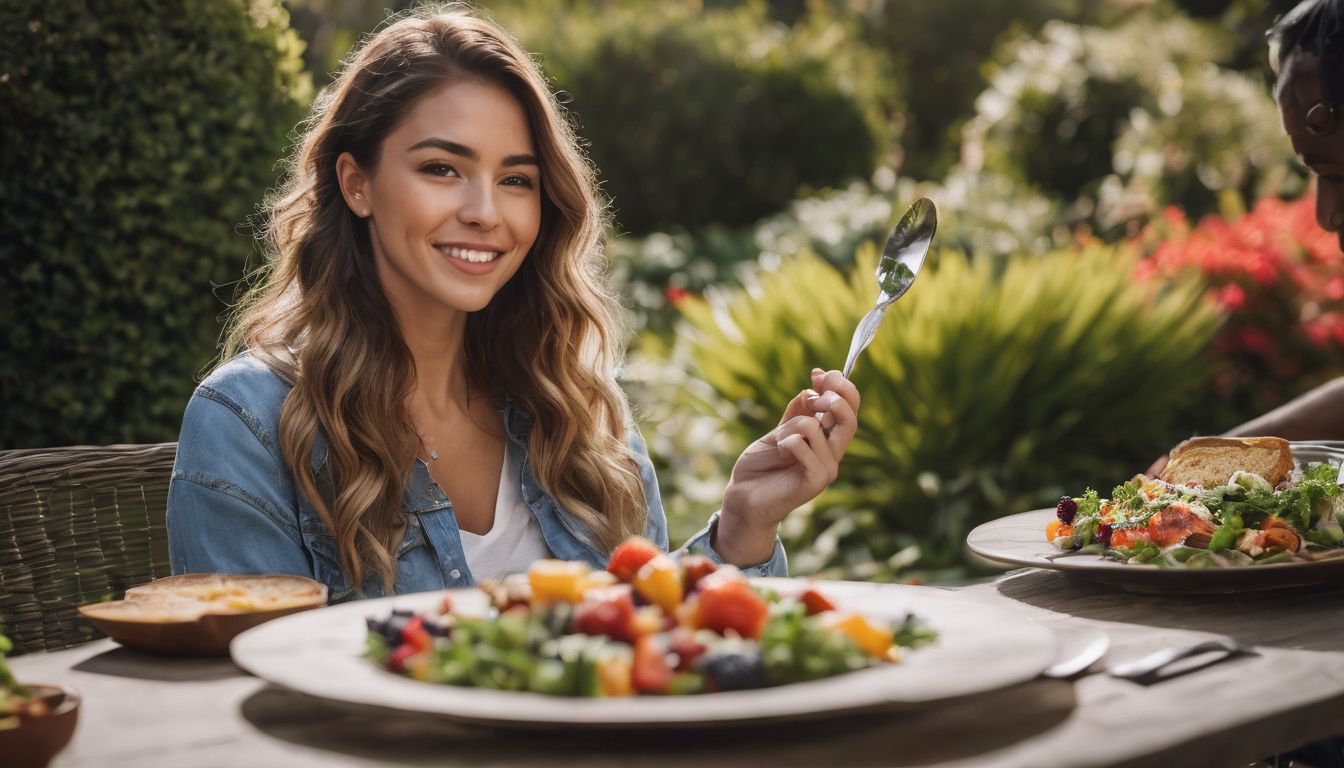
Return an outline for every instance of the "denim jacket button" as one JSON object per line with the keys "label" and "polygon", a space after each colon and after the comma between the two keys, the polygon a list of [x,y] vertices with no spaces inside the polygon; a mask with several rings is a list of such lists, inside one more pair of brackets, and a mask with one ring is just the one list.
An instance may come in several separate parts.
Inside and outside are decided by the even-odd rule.
{"label": "denim jacket button", "polygon": [[459,569],[454,569],[450,572],[450,576],[454,579],[458,579],[461,578],[461,573]]}

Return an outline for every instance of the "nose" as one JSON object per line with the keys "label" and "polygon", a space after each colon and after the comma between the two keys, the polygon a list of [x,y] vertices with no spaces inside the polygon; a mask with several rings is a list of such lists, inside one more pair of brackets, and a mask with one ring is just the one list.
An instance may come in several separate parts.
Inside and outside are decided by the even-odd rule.
{"label": "nose", "polygon": [[493,184],[469,184],[465,193],[465,197],[458,211],[458,219],[466,224],[473,225],[485,230],[491,230],[500,223],[500,213],[495,200],[495,190]]}
{"label": "nose", "polygon": [[1319,225],[1327,231],[1338,232],[1344,229],[1344,183],[1328,181],[1323,179],[1318,182],[1316,208],[1316,214]]}

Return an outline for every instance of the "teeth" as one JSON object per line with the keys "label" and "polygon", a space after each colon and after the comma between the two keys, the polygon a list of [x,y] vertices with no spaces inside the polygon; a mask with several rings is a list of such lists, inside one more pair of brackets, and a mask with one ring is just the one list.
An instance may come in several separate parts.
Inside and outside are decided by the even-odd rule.
{"label": "teeth", "polygon": [[484,251],[448,246],[436,246],[441,252],[451,257],[474,263],[482,263],[491,261],[496,258],[499,254],[493,251]]}

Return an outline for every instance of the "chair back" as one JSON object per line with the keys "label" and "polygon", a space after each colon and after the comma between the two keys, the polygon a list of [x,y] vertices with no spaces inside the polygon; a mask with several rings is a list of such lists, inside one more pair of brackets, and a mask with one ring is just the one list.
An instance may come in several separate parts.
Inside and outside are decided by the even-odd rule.
{"label": "chair back", "polygon": [[78,615],[76,608],[84,603],[120,598],[126,589],[170,574],[164,512],[177,443],[142,445],[80,446],[0,451],[0,630],[14,641],[14,653],[69,647],[102,636]]}

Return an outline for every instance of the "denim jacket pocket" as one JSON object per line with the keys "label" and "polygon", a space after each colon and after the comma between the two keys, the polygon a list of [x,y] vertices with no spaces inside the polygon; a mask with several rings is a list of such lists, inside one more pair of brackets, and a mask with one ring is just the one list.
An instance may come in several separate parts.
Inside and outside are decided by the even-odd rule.
{"label": "denim jacket pocket", "polygon": [[325,533],[318,533],[303,529],[301,534],[312,563],[313,577],[328,587],[328,599],[330,603],[342,602],[353,597],[355,591],[349,584],[340,562],[338,547],[333,536]]}

